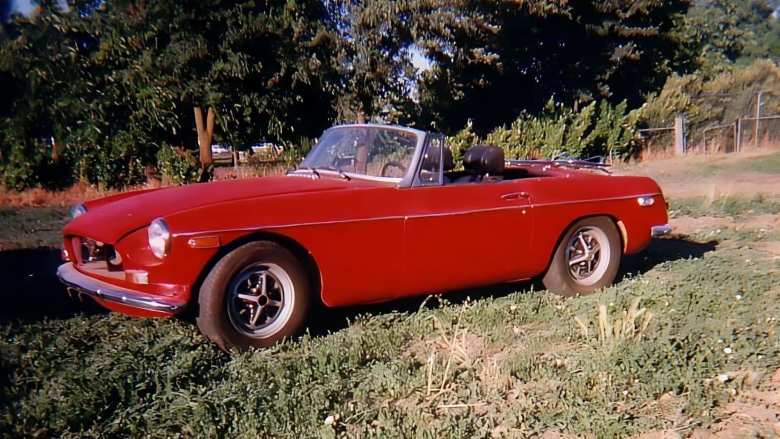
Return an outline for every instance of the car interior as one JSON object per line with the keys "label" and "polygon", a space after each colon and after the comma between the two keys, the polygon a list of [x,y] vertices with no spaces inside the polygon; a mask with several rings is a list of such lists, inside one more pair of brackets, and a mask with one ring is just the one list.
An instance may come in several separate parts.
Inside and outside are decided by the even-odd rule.
{"label": "car interior", "polygon": [[421,167],[421,180],[427,183],[433,183],[438,169],[440,156],[443,166],[444,184],[464,184],[497,182],[507,180],[545,176],[546,174],[524,167],[518,167],[506,168],[504,150],[498,146],[485,144],[478,144],[466,149],[463,154],[463,170],[455,170],[455,164],[451,150],[445,146],[443,153],[438,146],[429,147]]}

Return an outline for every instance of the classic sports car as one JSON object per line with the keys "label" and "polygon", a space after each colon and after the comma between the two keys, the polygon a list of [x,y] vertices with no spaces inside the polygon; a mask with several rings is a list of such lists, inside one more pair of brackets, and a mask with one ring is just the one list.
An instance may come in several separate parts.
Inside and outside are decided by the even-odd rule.
{"label": "classic sports car", "polygon": [[507,161],[501,148],[478,144],[465,151],[458,169],[442,135],[403,127],[365,124],[329,128],[298,168],[282,176],[217,182],[125,193],[77,205],[64,231],[64,257],[68,262],[59,267],[58,276],[72,291],[91,297],[108,309],[138,316],[172,316],[192,306],[199,329],[224,350],[269,345],[302,329],[309,307],[317,300],[329,308],[386,301],[404,297],[542,277],[547,289],[563,295],[588,294],[614,281],[622,255],[642,251],[654,236],[668,232],[666,203],[657,184],[649,178],[607,175],[594,165],[578,161]]}

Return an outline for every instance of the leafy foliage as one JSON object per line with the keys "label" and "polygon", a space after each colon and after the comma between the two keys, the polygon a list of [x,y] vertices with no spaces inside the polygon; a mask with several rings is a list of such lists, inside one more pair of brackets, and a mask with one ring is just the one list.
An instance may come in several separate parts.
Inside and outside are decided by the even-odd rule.
{"label": "leafy foliage", "polygon": [[[0,104],[0,176],[4,185],[19,188],[37,185],[64,186],[75,180],[114,188],[140,182],[155,169],[163,144],[190,151],[198,145],[193,107],[213,110],[216,115],[215,141],[241,148],[263,140],[285,145],[286,158],[294,160],[325,126],[362,119],[405,124],[452,134],[470,122],[470,131],[482,138],[499,126],[511,126],[493,135],[495,141],[512,143],[520,155],[575,150],[585,141],[595,150],[624,156],[630,152],[627,129],[611,131],[603,124],[622,124],[630,110],[641,106],[648,94],[657,93],[670,75],[698,72],[708,79],[752,58],[776,57],[780,28],[765,0],[590,2],[538,0],[520,2],[417,0],[390,2],[375,0],[207,1],[73,0],[64,11],[55,0],[43,0],[32,17],[14,16],[0,34],[0,81],[6,98]],[[610,115],[599,101],[608,101],[620,114]],[[546,107],[550,99],[563,105],[554,111]]]}
{"label": "leafy foliage", "polygon": [[685,26],[680,29],[686,40],[700,43],[696,46],[698,61],[703,72],[707,74],[717,73],[735,63],[746,64],[753,60],[763,58],[780,59],[780,22],[771,16],[775,8],[767,0],[699,0],[694,3],[687,16]]}
{"label": "leafy foliage", "polygon": [[555,103],[551,100],[547,104],[543,113],[535,116],[525,112],[507,127],[499,127],[489,133],[482,139],[474,133],[470,124],[454,136],[447,139],[448,143],[453,150],[455,156],[459,156],[466,147],[482,142],[496,145],[504,149],[508,158],[549,158],[563,154],[578,157],[601,155],[616,158],[627,158],[634,153],[637,123],[639,113],[635,111],[628,112],[626,101],[614,106],[605,101],[593,102],[576,111]]}
{"label": "leafy foliage", "polygon": [[440,5],[420,27],[418,44],[433,62],[433,67],[422,79],[420,102],[425,115],[439,129],[449,132],[471,119],[477,132],[485,133],[495,126],[510,122],[526,111],[534,114],[542,110],[550,97],[569,106],[597,99],[606,99],[615,104],[625,99],[631,107],[639,106],[645,93],[657,89],[671,72],[691,67],[674,56],[684,44],[674,32],[688,6],[686,1],[666,2],[647,1],[631,2],[573,2],[540,0],[520,2],[469,1],[458,3],[459,7]]}
{"label": "leafy foliage", "polygon": [[[164,143],[190,148],[196,145],[192,112],[193,106],[203,105],[218,108],[219,140],[242,146],[270,137],[280,142],[297,142],[301,137],[314,136],[328,123],[333,93],[327,79],[332,69],[330,39],[322,23],[325,10],[319,1],[253,3],[236,1],[186,2],[111,1],[98,4],[87,0],[74,3],[68,12],[49,4],[32,18],[18,18],[11,27],[14,37],[1,47],[0,72],[15,97],[3,120],[0,159],[7,162],[14,149],[27,156],[32,147],[31,139],[51,139],[73,157],[73,175],[84,181],[112,186],[130,185],[144,178],[143,168],[157,164],[157,152]],[[37,183],[34,173],[6,183]],[[305,110],[314,106],[325,110],[308,114]],[[59,155],[52,151],[52,162]]]}
{"label": "leafy foliage", "polygon": [[173,147],[169,145],[163,145],[159,150],[157,154],[157,158],[163,178],[173,183],[180,184],[188,183],[196,180],[199,176],[200,168],[198,158],[191,151],[180,148]]}

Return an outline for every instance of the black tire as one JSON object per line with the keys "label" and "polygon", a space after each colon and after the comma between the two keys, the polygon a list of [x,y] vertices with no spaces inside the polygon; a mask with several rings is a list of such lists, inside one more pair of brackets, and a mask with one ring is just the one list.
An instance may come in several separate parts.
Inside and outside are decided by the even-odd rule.
{"label": "black tire", "polygon": [[[297,258],[287,249],[273,242],[259,241],[242,245],[221,258],[205,278],[199,290],[197,325],[201,332],[226,352],[234,349],[243,350],[253,347],[268,347],[285,338],[297,335],[302,328],[310,307],[311,286],[306,272]],[[261,326],[254,326],[262,318]],[[251,300],[243,299],[252,296]]]}
{"label": "black tire", "polygon": [[[563,296],[587,295],[613,283],[618,271],[622,254],[622,244],[620,234],[614,222],[609,217],[592,217],[582,219],[574,223],[563,236],[557,248],[547,271],[542,280],[545,287],[550,291]],[[599,252],[594,252],[595,256],[591,256],[590,250],[594,240],[599,244]],[[588,253],[586,256],[582,240],[587,242]],[[585,258],[584,262],[569,264],[575,260]],[[609,253],[603,252],[603,248],[608,249]],[[604,257],[609,260],[604,261]]]}

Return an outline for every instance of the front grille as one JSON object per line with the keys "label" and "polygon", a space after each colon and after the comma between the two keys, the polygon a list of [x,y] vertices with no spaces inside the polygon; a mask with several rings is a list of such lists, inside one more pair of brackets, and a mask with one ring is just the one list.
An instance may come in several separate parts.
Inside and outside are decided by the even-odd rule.
{"label": "front grille", "polygon": [[117,253],[112,245],[103,243],[90,238],[80,237],[73,240],[74,251],[78,252],[78,260],[79,264],[89,264],[93,265],[97,263],[106,263],[106,268],[110,271],[117,271],[122,269],[122,263],[121,256]]}

